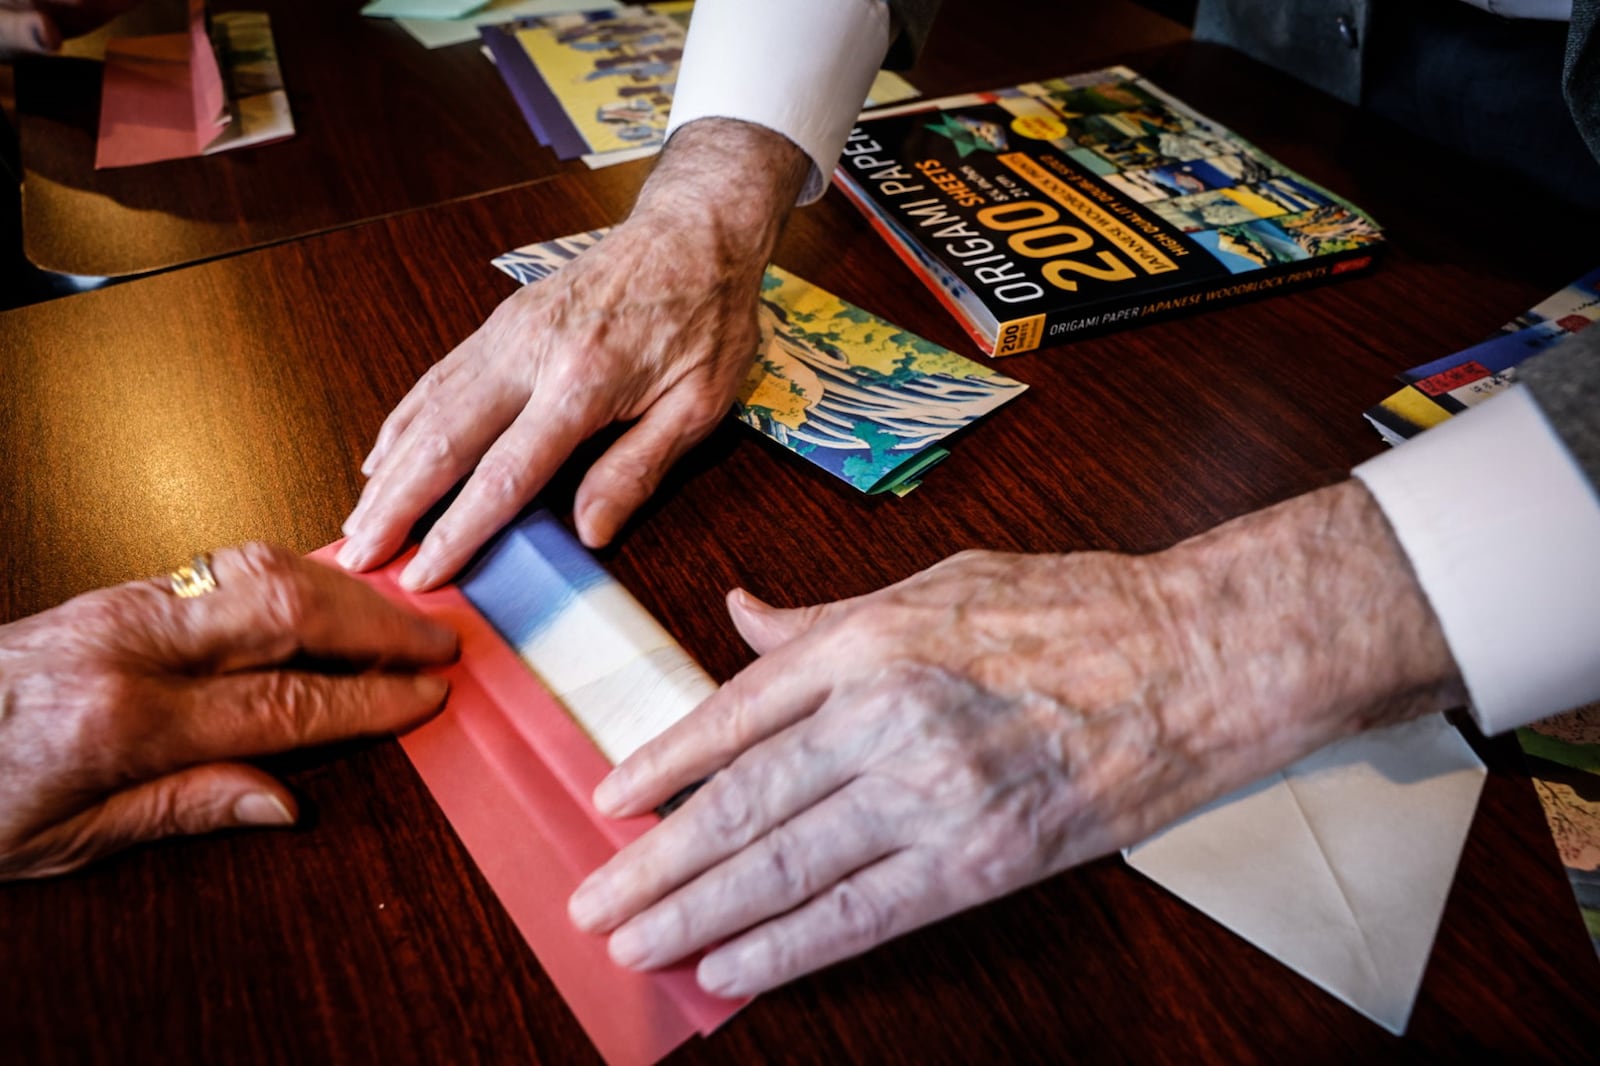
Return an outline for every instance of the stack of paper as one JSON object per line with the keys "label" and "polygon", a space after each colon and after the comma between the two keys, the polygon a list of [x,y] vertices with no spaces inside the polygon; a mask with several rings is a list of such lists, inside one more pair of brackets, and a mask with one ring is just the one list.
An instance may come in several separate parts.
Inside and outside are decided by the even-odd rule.
{"label": "stack of paper", "polygon": [[[790,451],[866,493],[909,493],[930,468],[949,454],[943,445],[951,436],[1022,393],[1027,386],[914,335],[776,267],[769,267],[762,285],[760,352],[737,398],[734,416]],[[495,265],[524,284],[542,280],[601,240],[604,229],[517,249],[494,260]]]}

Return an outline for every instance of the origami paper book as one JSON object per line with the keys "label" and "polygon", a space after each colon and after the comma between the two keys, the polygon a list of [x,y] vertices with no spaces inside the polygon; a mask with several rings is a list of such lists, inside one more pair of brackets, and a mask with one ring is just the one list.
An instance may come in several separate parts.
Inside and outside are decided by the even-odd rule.
{"label": "origami paper book", "polygon": [[1437,715],[1341,741],[1258,783],[1212,803],[1123,854],[1127,863],[1395,1034],[1405,1031],[1485,776],[1484,766],[1453,727]]}
{"label": "origami paper book", "polygon": [[1502,327],[1498,334],[1479,344],[1397,375],[1405,386],[1363,414],[1388,444],[1397,444],[1506,389],[1515,381],[1518,364],[1600,320],[1600,268],[1583,276]]}
{"label": "origami paper book", "polygon": [[[865,107],[870,109],[916,98],[921,92],[894,71],[880,70],[875,77],[865,102]],[[653,156],[660,151],[660,144],[652,144],[645,147],[586,153],[581,156],[582,161],[591,169],[599,169]]]}
{"label": "origami paper book", "polygon": [[[511,17],[477,20],[488,51],[537,138],[564,159],[582,158],[592,169],[641,158],[658,151],[663,141],[692,5],[686,2],[663,2],[625,10],[613,4],[567,4],[567,14],[548,15],[549,3],[538,17]],[[868,108],[916,97],[919,92],[895,72],[879,71],[865,102]]]}
{"label": "origami paper book", "polygon": [[658,146],[663,142],[687,26],[689,5],[658,5],[622,11],[591,11],[512,21],[503,27],[486,25],[480,29],[500,72],[539,140],[566,160],[590,153]]}
{"label": "origami paper book", "polygon": [[188,0],[188,32],[111,40],[107,45],[95,166],[102,169],[199,156],[291,137],[295,129],[283,85],[268,16],[259,12],[227,12],[215,16],[208,31],[204,0]]}
{"label": "origami paper book", "polygon": [[[769,267],[762,283],[760,352],[737,398],[734,416],[790,451],[868,494],[888,491],[903,494],[916,487],[927,470],[948,455],[941,442],[1023,392],[1027,386],[914,335],[776,267]],[[542,280],[601,240],[606,230],[597,230],[521,248],[494,259],[494,265],[524,284]]]}
{"label": "origami paper book", "polygon": [[[390,597],[452,627],[461,636],[460,660],[446,672],[452,690],[441,714],[401,738],[402,746],[459,837],[601,1055],[611,1064],[654,1063],[692,1035],[710,1033],[744,1004],[707,995],[694,982],[694,959],[645,975],[612,964],[603,938],[580,933],[567,918],[566,901],[585,876],[659,821],[656,816],[609,820],[594,811],[589,797],[612,763],[692,709],[715,686],[641,607],[592,560],[551,514],[539,510],[511,525],[458,585],[420,594],[406,593],[396,581],[410,555],[361,577]],[[338,542],[313,554],[331,565]]]}

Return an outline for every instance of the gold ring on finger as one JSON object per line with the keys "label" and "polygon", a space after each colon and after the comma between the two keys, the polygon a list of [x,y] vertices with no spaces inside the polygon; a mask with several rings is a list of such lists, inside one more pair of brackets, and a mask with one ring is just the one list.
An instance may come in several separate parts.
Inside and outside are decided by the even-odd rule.
{"label": "gold ring on finger", "polygon": [[169,575],[170,586],[174,594],[181,598],[190,599],[206,595],[216,590],[218,583],[211,567],[211,561],[208,553],[199,554],[187,565],[180,567]]}

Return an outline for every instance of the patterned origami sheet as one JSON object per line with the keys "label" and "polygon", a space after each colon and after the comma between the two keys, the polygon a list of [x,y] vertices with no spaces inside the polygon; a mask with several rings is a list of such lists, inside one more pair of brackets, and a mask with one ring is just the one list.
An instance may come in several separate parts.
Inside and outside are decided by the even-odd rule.
{"label": "patterned origami sheet", "polygon": [[[759,355],[736,400],[734,416],[780,445],[866,493],[906,493],[917,487],[927,470],[948,456],[947,439],[1022,393],[1027,385],[929,342],[779,268],[769,266],[762,284]],[[494,265],[525,284],[541,281],[603,239],[605,229],[523,247],[494,259]]]}

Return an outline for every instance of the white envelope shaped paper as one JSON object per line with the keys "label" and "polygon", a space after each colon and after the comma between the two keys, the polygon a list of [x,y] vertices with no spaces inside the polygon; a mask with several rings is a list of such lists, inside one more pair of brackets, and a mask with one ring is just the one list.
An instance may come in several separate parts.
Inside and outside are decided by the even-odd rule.
{"label": "white envelope shaped paper", "polygon": [[1130,865],[1394,1033],[1404,1032],[1486,774],[1481,761],[1443,716],[1433,716],[1340,741],[1273,776],[1212,803],[1123,854]]}

